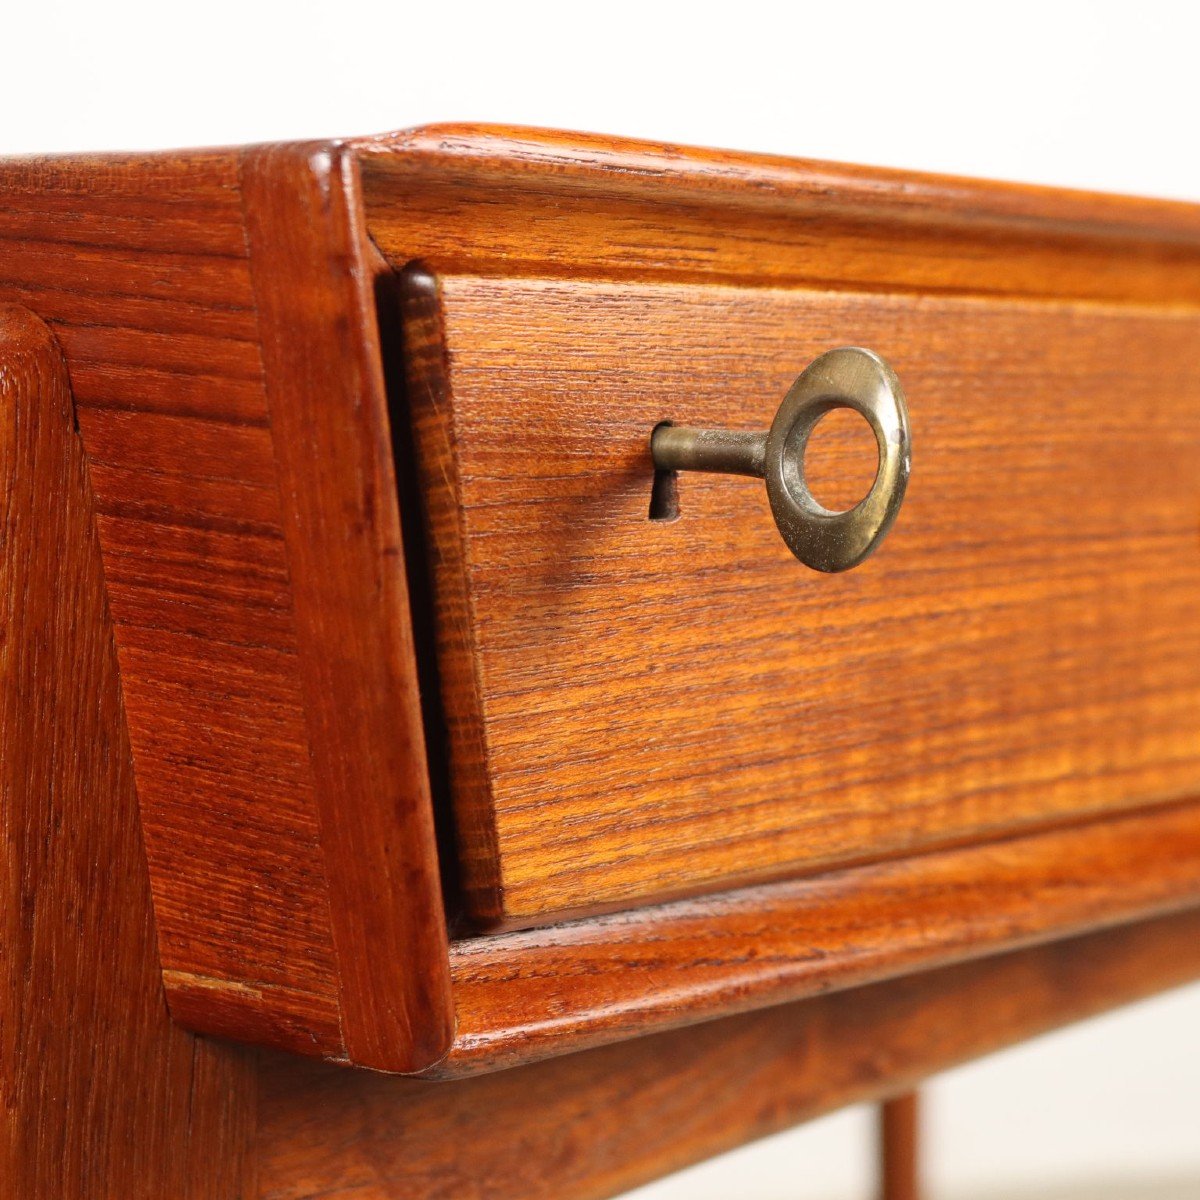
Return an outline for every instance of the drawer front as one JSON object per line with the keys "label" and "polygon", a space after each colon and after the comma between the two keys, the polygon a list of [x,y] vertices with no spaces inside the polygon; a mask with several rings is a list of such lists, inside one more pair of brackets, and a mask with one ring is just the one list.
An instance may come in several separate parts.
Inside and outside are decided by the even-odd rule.
{"label": "drawer front", "polygon": [[[410,392],[432,525],[444,680],[457,764],[455,787],[468,887],[480,919],[513,924],[881,858],[1186,796],[1200,790],[1200,470],[1200,320],[1193,311],[1002,298],[862,293],[644,281],[512,280],[445,274],[437,300],[415,277],[409,304]],[[820,352],[843,344],[867,345],[892,363],[909,397],[914,466],[902,513],[879,551],[857,570],[827,576],[798,565],[778,538],[760,482],[717,476],[681,475],[679,521],[650,521],[650,432],[658,422],[765,429],[793,377]]]}

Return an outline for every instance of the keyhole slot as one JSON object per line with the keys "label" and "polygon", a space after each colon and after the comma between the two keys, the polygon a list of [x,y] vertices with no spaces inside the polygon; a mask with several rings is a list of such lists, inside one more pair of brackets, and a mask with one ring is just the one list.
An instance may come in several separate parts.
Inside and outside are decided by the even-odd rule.
{"label": "keyhole slot", "polygon": [[[657,522],[672,522],[680,518],[678,479],[678,471],[658,468],[654,473],[648,514],[649,520]],[[671,426],[671,422],[667,421],[660,424],[657,428]]]}

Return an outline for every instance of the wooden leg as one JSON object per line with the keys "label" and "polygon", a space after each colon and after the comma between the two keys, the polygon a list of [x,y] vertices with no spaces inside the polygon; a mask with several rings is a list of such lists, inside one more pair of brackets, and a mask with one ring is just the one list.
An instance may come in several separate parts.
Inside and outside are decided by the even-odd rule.
{"label": "wooden leg", "polygon": [[13,1200],[201,1200],[224,1200],[253,1194],[248,1146],[253,1116],[253,1065],[245,1052],[196,1038],[172,1024],[165,1009],[116,658],[84,458],[75,429],[67,371],[49,328],[25,309],[0,306],[0,1195]]}
{"label": "wooden leg", "polygon": [[914,1091],[886,1100],[880,1107],[880,1200],[918,1200],[920,1194],[919,1177],[919,1106],[918,1093]]}

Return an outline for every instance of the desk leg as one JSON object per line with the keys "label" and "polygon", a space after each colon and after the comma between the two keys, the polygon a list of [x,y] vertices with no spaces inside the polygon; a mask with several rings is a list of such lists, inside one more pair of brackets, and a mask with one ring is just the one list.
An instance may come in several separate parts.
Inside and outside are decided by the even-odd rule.
{"label": "desk leg", "polygon": [[879,1110],[880,1173],[880,1200],[919,1200],[919,1095],[914,1091],[884,1101]]}

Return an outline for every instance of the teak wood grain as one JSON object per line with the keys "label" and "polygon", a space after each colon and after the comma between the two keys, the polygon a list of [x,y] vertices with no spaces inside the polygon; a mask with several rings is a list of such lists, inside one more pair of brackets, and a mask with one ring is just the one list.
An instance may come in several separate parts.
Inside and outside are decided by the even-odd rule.
{"label": "teak wood grain", "polygon": [[[897,1095],[933,1070],[1200,974],[1200,801],[1197,783],[1196,482],[1200,213],[1190,207],[551,134],[443,128],[384,138],[189,154],[0,162],[0,302],[27,305],[0,315],[0,625],[0,924],[0,1193],[33,1197],[602,1196],[844,1102]],[[834,341],[871,340],[899,365],[913,404],[918,460],[909,506],[868,573],[820,583],[784,558],[751,482],[682,480],[683,520],[652,525],[646,435],[659,418],[763,426],[802,359]],[[403,542],[389,415],[416,422],[416,461],[397,460],[425,481],[428,563]],[[160,978],[174,1019],[194,1029],[391,1071],[491,1075],[437,1085],[247,1053],[187,1033],[167,1018]],[[460,861],[437,862],[434,805],[451,781]],[[471,919],[448,941],[439,873]],[[847,429],[830,436],[833,476],[857,470]],[[408,304],[405,329],[373,301],[399,287]],[[382,356],[407,364],[408,386],[386,394]],[[438,660],[417,653],[427,618],[439,627]]]}
{"label": "teak wood grain", "polygon": [[28,304],[52,325],[68,359],[98,517],[107,591],[113,615],[166,984],[174,1015],[197,1029],[395,1069],[418,1069],[442,1053],[450,1037],[445,938],[420,724],[408,645],[407,603],[374,322],[354,281],[361,242],[345,154],[329,143],[287,150],[0,162],[0,298]]}
{"label": "teak wood grain", "polygon": [[[96,512],[168,998],[174,1018],[193,1029],[393,1071],[484,1070],[1180,908],[1200,898],[1197,838],[1195,547],[1195,326],[1200,283],[1200,217],[1192,207],[551,134],[442,128],[382,138],[230,151],[0,163],[0,299],[28,304],[52,326],[66,355]],[[661,417],[762,426],[805,357],[834,341],[869,340],[898,361],[915,413],[917,473],[901,523],[864,574],[819,581],[785,558],[752,482],[682,480],[682,521],[649,523],[648,429]],[[407,497],[425,479],[428,563],[401,543],[420,516],[399,510],[388,412],[417,428],[416,462],[399,455]],[[434,805],[451,781],[458,861],[437,861]],[[373,307],[408,268],[408,330]],[[417,642],[431,614],[441,648],[418,687]],[[439,873],[470,920],[447,942]],[[386,394],[380,350],[408,365],[410,386]],[[845,433],[831,436],[834,475],[858,468]]]}
{"label": "teak wood grain", "polygon": [[0,1190],[21,1200],[106,1200],[110,1197],[237,1200],[491,1196],[577,1198],[608,1196],[717,1152],[844,1104],[889,1095],[935,1070],[1193,977],[1200,969],[1200,913],[1196,912],[645,1039],[465,1083],[435,1086],[363,1072],[307,1067],[281,1056],[256,1059],[175,1028],[162,1006],[148,889],[138,839],[130,749],[124,731],[117,665],[82,449],[74,431],[66,368],[48,330],[28,313],[0,309],[0,479],[3,483],[0,593],[5,599],[0,679],[0,835],[3,845],[4,995],[0,1010]]}
{"label": "teak wood grain", "polygon": [[[519,925],[945,844],[1112,808],[1194,796],[1200,788],[1200,639],[1187,615],[1200,591],[1195,523],[1200,483],[1191,465],[1200,446],[1196,214],[967,184],[896,178],[620,147],[603,152],[534,135],[510,142],[451,131],[416,136],[393,155],[372,149],[364,162],[368,227],[394,266],[422,263],[408,278],[410,394],[427,497],[464,877],[476,917],[495,926]],[[697,475],[680,481],[682,521],[650,523],[649,431],[660,421],[764,429],[791,380],[821,350],[860,342],[886,355],[908,392],[915,448],[913,478],[898,525],[868,565],[832,579],[799,569],[778,540],[758,485]],[[1035,279],[1020,270],[1029,254],[1042,260]]]}
{"label": "teak wood grain", "polygon": [[482,126],[435,126],[355,142],[361,165],[366,222],[373,238],[395,265],[420,257],[438,273],[529,278],[667,280],[884,292],[913,291],[1113,300],[1123,303],[1194,303],[1200,287],[1200,215],[1197,205],[672,145],[575,133]]}
{"label": "teak wood grain", "polygon": [[284,532],[290,562],[322,838],[327,850],[330,915],[339,973],[346,1055],[354,1062],[396,1069],[402,1052],[412,1067],[438,1058],[453,1038],[446,932],[435,860],[432,806],[419,700],[388,414],[377,334],[369,248],[357,218],[357,185],[353,159],[322,145],[263,148],[244,154],[242,176],[277,470],[283,497]]}
{"label": "teak wood grain", "polygon": [[[447,701],[460,737],[465,864],[479,917],[515,925],[995,836],[1003,831],[1200,794],[1200,627],[1190,618],[1200,594],[1196,515],[1200,510],[1200,314],[1190,310],[667,284],[449,277],[440,280],[444,346],[412,302],[412,395],[439,572]],[[898,523],[869,563],[837,577],[802,569],[781,543],[759,484],[717,476],[680,479],[680,521],[650,522],[649,432],[665,418],[708,427],[766,428],[793,376],[825,348],[860,343],[886,356],[910,397],[914,472]]]}
{"label": "teak wood grain", "polygon": [[0,816],[0,1194],[8,1200],[229,1200],[250,1193],[255,1080],[251,1062],[243,1050],[194,1038],[172,1022],[165,1009],[111,621],[82,446],[76,431],[66,364],[47,326],[27,310],[0,304]]}
{"label": "teak wood grain", "polygon": [[428,1087],[416,1082],[271,1057],[262,1068],[258,1157],[261,1200],[330,1200],[334,1197],[377,1200],[599,1200],[841,1106],[900,1094],[933,1073],[1200,975],[1200,912],[1179,915],[645,1038],[466,1081]]}
{"label": "teak wood grain", "polygon": [[1200,805],[1189,805],[834,872],[819,877],[749,888],[539,929],[455,941],[450,952],[456,1007],[456,1039],[449,1055],[429,1071],[440,1078],[501,1068],[770,1004],[800,999],[1196,905],[1200,868]]}

